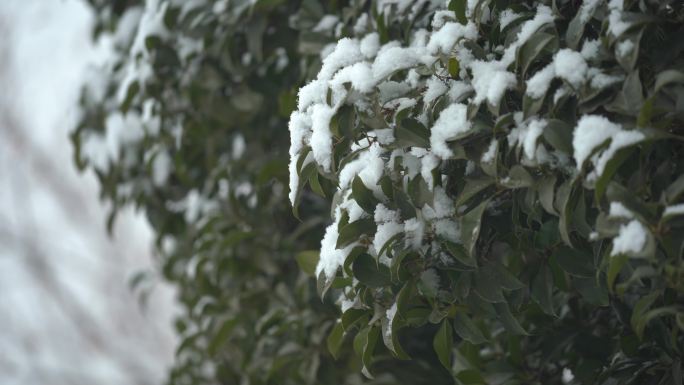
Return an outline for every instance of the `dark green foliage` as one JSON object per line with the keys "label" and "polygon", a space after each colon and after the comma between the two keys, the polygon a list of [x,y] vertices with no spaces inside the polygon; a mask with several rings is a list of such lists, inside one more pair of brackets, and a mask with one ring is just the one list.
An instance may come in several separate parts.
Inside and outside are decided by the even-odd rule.
{"label": "dark green foliage", "polygon": [[[93,168],[102,182],[102,197],[113,204],[112,217],[127,204],[143,209],[156,232],[160,272],[177,287],[183,311],[176,323],[181,342],[168,382],[175,384],[407,383],[412,384],[561,384],[564,368],[573,371],[575,384],[681,384],[684,337],[684,215],[671,208],[684,203],[684,8],[678,2],[626,1],[618,19],[610,17],[618,2],[597,1],[595,8],[583,9],[580,1],[455,0],[404,8],[375,1],[325,2],[306,1],[150,2],[90,0],[99,17],[94,34],[114,32],[116,52],[105,71],[82,93],[83,119],[73,135],[78,166]],[[424,27],[427,40],[443,26],[431,22],[445,8],[444,22],[471,26],[476,34],[429,54],[433,61],[407,65],[377,80],[369,91],[358,92],[348,81],[341,92],[320,95],[335,112],[329,124],[333,146],[329,171],[316,162],[308,140],[294,156],[294,214],[288,200],[289,116],[298,109],[297,92],[321,71],[320,51],[344,37],[361,38],[375,31],[380,42],[404,47],[414,43]],[[477,69],[471,62],[500,60],[542,3],[554,19],[536,27],[501,70],[513,76],[501,98],[478,96],[478,88],[428,97],[428,78],[453,89],[455,80],[472,87]],[[549,65],[560,50],[578,51],[595,39],[597,52],[583,62],[614,81],[591,81],[594,72],[578,82],[557,75],[541,95],[530,91],[529,80]],[[641,138],[610,151],[614,135],[593,147],[582,164],[577,164],[573,139],[583,115],[603,116],[626,132],[640,132]],[[436,155],[435,124],[455,102],[462,105],[470,128],[444,138],[449,156]],[[332,215],[337,234],[331,244],[348,252],[334,274],[325,274],[318,250]],[[342,186],[341,171],[358,159],[383,164],[376,181],[357,172]],[[630,226],[646,230],[639,249],[613,253],[615,239]],[[545,122],[532,144],[523,143],[534,119]],[[141,28],[126,35],[127,24],[136,12],[142,12]],[[326,14],[339,17],[331,28],[313,31]],[[390,96],[379,86],[412,84]],[[630,212],[626,217],[610,211],[617,202]],[[378,220],[378,203],[395,213]],[[517,13],[501,28],[503,10]],[[385,238],[377,236],[395,224],[401,228]],[[379,140],[383,128],[394,140]],[[614,33],[618,20],[628,26]],[[375,144],[379,155],[367,156]]]}

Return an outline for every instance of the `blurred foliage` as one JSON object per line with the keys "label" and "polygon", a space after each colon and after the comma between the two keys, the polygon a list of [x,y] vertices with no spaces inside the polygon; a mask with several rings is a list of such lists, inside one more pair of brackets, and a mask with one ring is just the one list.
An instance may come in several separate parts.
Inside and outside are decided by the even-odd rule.
{"label": "blurred foliage", "polygon": [[[177,287],[182,310],[175,324],[181,340],[169,378],[170,384],[312,384],[316,383],[507,384],[560,384],[564,367],[572,370],[575,384],[681,384],[684,314],[684,215],[663,215],[665,207],[684,202],[682,127],[684,120],[683,9],[677,2],[624,1],[629,26],[619,37],[609,34],[610,7],[601,0],[586,20],[578,18],[581,1],[515,2],[491,0],[449,2],[447,20],[463,23],[476,19],[478,36],[466,47],[481,59],[500,56],[499,47],[509,45],[541,2],[551,7],[555,21],[539,29],[518,52],[511,68],[517,79],[498,104],[463,101],[476,130],[447,144],[455,156],[407,179],[408,148],[429,148],[431,127],[450,101],[445,95],[426,102],[423,95],[427,78],[470,81],[472,74],[455,52],[443,52],[432,66],[418,65],[396,71],[382,81],[406,82],[412,70],[419,81],[398,97],[416,100],[416,105],[401,109],[384,106],[377,88],[361,97],[368,102],[364,108],[346,102],[333,119],[335,148],[332,161],[338,172],[328,172],[312,162],[303,167],[295,218],[288,201],[288,117],[297,107],[297,90],[318,76],[322,56],[342,37],[361,38],[376,31],[381,42],[411,43],[417,30],[432,31],[431,21],[445,2],[360,1],[278,1],[89,0],[98,17],[93,36],[112,38],[114,53],[83,90],[81,122],[72,135],[78,166],[95,170],[102,186],[102,197],[113,204],[110,226],[120,208],[132,204],[145,212],[156,233],[160,272]],[[581,115],[601,115],[629,130],[644,132],[645,139],[620,149],[609,159],[605,172],[591,180],[592,162],[568,167],[532,162],[508,135],[520,125],[516,111],[526,120],[538,116],[550,122],[535,144],[572,160],[572,131]],[[378,263],[380,251],[371,246],[377,226],[371,217],[378,201],[400,212],[402,221],[423,217],[424,205],[433,205],[435,192],[440,190],[459,209],[448,217],[460,228],[461,239],[441,239],[429,219],[420,247],[408,247],[401,233],[384,245],[389,266]],[[599,39],[599,56],[589,64],[620,80],[601,87],[574,87],[557,78],[540,99],[526,96],[526,81],[564,48],[578,49],[590,39]],[[341,245],[360,241],[334,278],[314,277],[331,204],[337,209],[344,193],[365,211],[360,223],[348,223]],[[397,141],[383,146],[385,166],[391,159],[397,167],[385,167],[381,186],[365,186],[360,177],[338,194],[339,169],[360,154],[351,147],[368,139],[368,131],[390,128]],[[612,239],[634,219],[648,230],[648,243],[641,253],[611,255]],[[619,202],[633,214],[633,219],[608,216],[612,202]],[[500,29],[500,12],[512,8],[519,17]],[[494,138],[497,142],[493,162],[481,160]],[[617,46],[627,40],[636,48],[619,56]],[[336,300],[353,302],[342,314]],[[405,151],[405,157],[388,157],[395,150]],[[599,156],[610,142],[592,150]],[[397,311],[392,319],[387,312],[395,303]]]}
{"label": "blurred foliage", "polygon": [[[325,14],[340,14],[349,25],[367,5],[363,2],[346,2],[222,1],[89,1],[98,16],[93,38],[112,38],[115,51],[102,68],[96,68],[81,97],[83,116],[72,136],[78,167],[93,169],[101,182],[103,199],[113,204],[109,227],[119,209],[130,204],[143,210],[156,232],[160,272],[177,287],[183,311],[176,321],[180,342],[169,378],[171,384],[241,383],[248,384],[363,383],[360,361],[348,345],[338,351],[336,361],[327,350],[327,338],[340,311],[330,300],[320,302],[314,280],[298,268],[298,261],[306,264],[307,250],[317,249],[327,220],[327,204],[321,199],[310,195],[300,221],[293,217],[287,200],[288,118],[296,103],[296,92],[320,67],[320,50],[337,39],[332,31],[310,32]],[[424,361],[408,364],[388,358],[379,364],[377,383],[392,383],[402,377],[414,383],[442,383],[448,374],[431,372]],[[416,349],[431,350],[418,341]],[[436,360],[430,350],[427,360]]]}

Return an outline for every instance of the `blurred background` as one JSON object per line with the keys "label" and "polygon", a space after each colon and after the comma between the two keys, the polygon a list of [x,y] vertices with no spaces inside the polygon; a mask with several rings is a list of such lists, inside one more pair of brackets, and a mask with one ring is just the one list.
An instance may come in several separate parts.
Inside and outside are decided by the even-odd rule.
{"label": "blurred background", "polygon": [[118,217],[112,238],[105,231],[107,209],[98,199],[98,185],[92,173],[79,174],[73,163],[73,149],[68,137],[78,116],[77,102],[81,83],[91,64],[103,60],[109,54],[110,44],[106,39],[93,44],[89,35],[93,16],[84,4],[77,0],[1,0],[0,6],[0,384],[157,384],[162,382],[172,361],[175,342],[172,328],[174,295],[171,289],[154,279],[133,290],[129,283],[136,274],[153,270],[154,258],[151,251],[152,233],[145,219],[132,211]]}

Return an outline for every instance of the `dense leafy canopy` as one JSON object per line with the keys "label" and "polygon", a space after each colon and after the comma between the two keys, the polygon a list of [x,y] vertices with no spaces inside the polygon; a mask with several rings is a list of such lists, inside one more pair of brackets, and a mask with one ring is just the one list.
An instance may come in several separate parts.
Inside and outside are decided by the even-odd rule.
{"label": "dense leafy canopy", "polygon": [[144,210],[157,233],[161,270],[177,286],[184,311],[176,323],[181,341],[169,383],[300,383],[615,384],[681,384],[684,320],[684,50],[684,7],[676,2],[613,0],[511,2],[502,0],[299,2],[273,1],[91,1],[99,16],[96,34],[112,34],[116,50],[102,76],[95,76],[82,95],[83,118],[73,137],[78,165],[93,168],[101,179],[103,196],[117,209],[131,203]]}

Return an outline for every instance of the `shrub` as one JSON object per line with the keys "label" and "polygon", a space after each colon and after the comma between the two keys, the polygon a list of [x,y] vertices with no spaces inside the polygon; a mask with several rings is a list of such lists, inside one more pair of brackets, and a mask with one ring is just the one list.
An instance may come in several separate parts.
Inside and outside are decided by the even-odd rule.
{"label": "shrub", "polygon": [[532,384],[570,382],[588,384],[681,384],[684,217],[682,138],[684,80],[681,35],[684,12],[678,3],[646,1],[451,1],[446,5],[423,1],[286,2],[282,1],[90,1],[98,16],[94,36],[111,35],[115,52],[83,91],[83,117],[73,136],[78,166],[95,170],[101,182],[103,198],[112,203],[111,223],[118,209],[129,204],[143,209],[156,232],[160,272],[178,288],[182,312],[176,323],[181,342],[168,382],[175,384],[208,383],[292,384],[311,383],[391,383]]}
{"label": "shrub", "polygon": [[[344,313],[337,327],[363,342],[378,339],[399,359],[413,354],[402,346],[402,337],[414,330],[433,329],[435,350],[441,363],[462,383],[565,383],[630,384],[680,383],[684,317],[682,284],[684,235],[683,166],[682,49],[677,37],[682,28],[682,6],[656,2],[588,1],[520,2],[455,0],[433,14],[430,24],[413,16],[414,7],[401,16],[411,28],[394,30],[385,27],[389,14],[379,14],[370,32],[360,39],[344,38],[324,60],[316,79],[299,90],[298,110],[291,115],[290,198],[296,210],[303,184],[320,191],[331,201],[333,222],[325,230],[316,271],[322,294],[332,286]],[[372,372],[374,349],[361,349],[365,373]],[[329,180],[330,189],[321,188],[320,178]]]}

